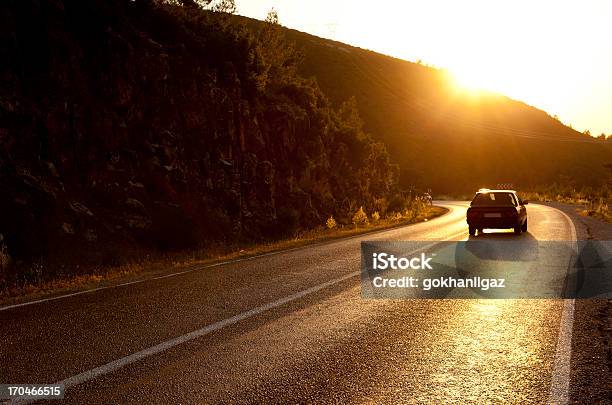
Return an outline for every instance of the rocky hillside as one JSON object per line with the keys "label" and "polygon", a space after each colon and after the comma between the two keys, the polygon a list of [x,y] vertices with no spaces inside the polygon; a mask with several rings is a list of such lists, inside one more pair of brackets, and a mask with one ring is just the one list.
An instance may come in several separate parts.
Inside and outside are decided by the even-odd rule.
{"label": "rocky hillside", "polygon": [[296,74],[296,54],[284,42],[280,26],[268,22],[255,33],[229,21],[228,16],[177,5],[158,5],[148,0],[4,0],[0,5],[0,232],[14,260],[71,263],[114,264],[130,252],[145,249],[165,250],[199,246],[216,241],[259,240],[291,235],[295,230],[324,224],[329,214],[344,222],[361,204],[370,207],[392,199],[398,179],[398,168],[390,163],[385,147],[365,134],[353,102],[334,109],[314,83]]}

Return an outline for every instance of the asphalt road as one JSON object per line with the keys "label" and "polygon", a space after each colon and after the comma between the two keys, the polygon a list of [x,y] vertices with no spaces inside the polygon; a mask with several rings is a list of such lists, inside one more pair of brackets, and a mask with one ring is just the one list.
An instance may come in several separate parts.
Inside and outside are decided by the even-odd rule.
{"label": "asphalt road", "polygon": [[[466,203],[438,203],[450,209],[449,213],[429,222],[311,246],[188,272],[183,274],[12,308],[0,309],[0,383],[67,383],[65,403],[146,403],[150,404],[253,403],[542,403],[552,399],[559,402],[567,400],[567,382],[574,374],[568,367],[573,322],[567,300],[370,300],[361,298],[359,280],[360,240],[467,240]],[[572,240],[576,233],[567,217],[555,208],[533,204],[528,206],[530,234],[519,236],[539,240]]]}

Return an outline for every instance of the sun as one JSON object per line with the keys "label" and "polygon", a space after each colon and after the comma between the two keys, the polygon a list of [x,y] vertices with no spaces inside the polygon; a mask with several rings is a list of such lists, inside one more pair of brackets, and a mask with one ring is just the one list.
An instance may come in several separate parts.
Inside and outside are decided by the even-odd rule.
{"label": "sun", "polygon": [[455,85],[461,88],[474,91],[479,90],[483,90],[486,86],[486,81],[475,72],[468,69],[453,69],[451,72],[451,76]]}
{"label": "sun", "polygon": [[459,90],[475,93],[494,91],[499,91],[499,84],[500,80],[494,72],[489,72],[483,69],[479,69],[477,65],[454,66],[447,70],[451,81],[455,87]]}

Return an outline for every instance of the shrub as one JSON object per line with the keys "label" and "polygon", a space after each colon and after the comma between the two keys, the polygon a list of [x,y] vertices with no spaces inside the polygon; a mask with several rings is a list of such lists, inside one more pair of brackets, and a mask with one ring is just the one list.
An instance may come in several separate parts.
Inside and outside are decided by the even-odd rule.
{"label": "shrub", "polygon": [[337,227],[337,223],[333,216],[331,216],[327,219],[326,224],[327,228],[331,230],[331,229],[335,229]]}
{"label": "shrub", "polygon": [[382,215],[384,216],[387,212],[389,204],[387,198],[383,197],[381,198],[376,198],[374,201],[374,210],[380,214],[378,215]]}
{"label": "shrub", "polygon": [[401,213],[399,212],[395,212],[391,214],[387,216],[387,218],[393,221],[399,221],[403,218]]}
{"label": "shrub", "polygon": [[0,278],[1,280],[2,276],[7,270],[10,264],[10,257],[4,244],[3,236],[4,235],[0,234]]}
{"label": "shrub", "polygon": [[378,211],[375,211],[372,215],[372,219],[374,222],[378,222],[380,219],[380,215]]}
{"label": "shrub", "polygon": [[395,194],[390,200],[387,208],[389,212],[399,212],[403,211],[406,206],[406,202],[404,198],[399,194]]}
{"label": "shrub", "polygon": [[295,209],[288,207],[281,207],[277,213],[278,222],[281,231],[281,235],[286,236],[293,236],[297,231],[299,227],[300,219],[300,213]]}
{"label": "shrub", "polygon": [[356,225],[367,225],[369,222],[367,215],[364,211],[362,205],[353,216],[352,219],[352,223]]}

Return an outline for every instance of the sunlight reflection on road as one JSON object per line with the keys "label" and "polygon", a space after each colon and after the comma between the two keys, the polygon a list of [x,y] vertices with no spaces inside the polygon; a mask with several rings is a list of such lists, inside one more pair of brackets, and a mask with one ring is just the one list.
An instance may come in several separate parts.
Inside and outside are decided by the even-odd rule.
{"label": "sunlight reflection on road", "polygon": [[[462,403],[473,401],[480,403],[538,401],[543,393],[547,392],[550,381],[542,376],[543,366],[547,372],[554,356],[554,339],[550,339],[556,332],[559,319],[550,319],[551,315],[560,312],[550,307],[560,306],[559,302],[547,300],[467,300],[461,306],[462,311],[455,312],[448,325],[438,335],[430,353],[443,361],[427,363],[435,365],[435,369],[430,371],[430,381],[434,382],[434,397],[439,396],[448,399],[461,399]],[[426,402],[426,398],[420,398],[420,402]]]}

